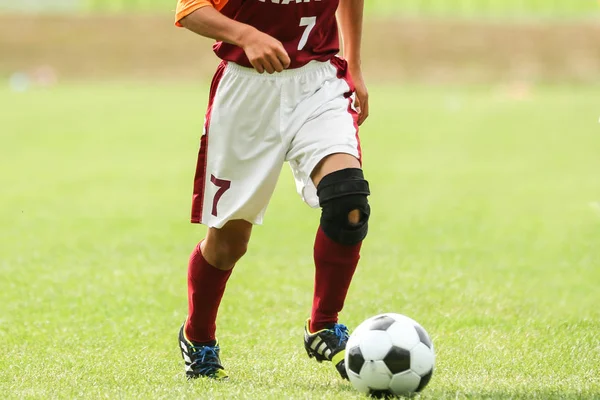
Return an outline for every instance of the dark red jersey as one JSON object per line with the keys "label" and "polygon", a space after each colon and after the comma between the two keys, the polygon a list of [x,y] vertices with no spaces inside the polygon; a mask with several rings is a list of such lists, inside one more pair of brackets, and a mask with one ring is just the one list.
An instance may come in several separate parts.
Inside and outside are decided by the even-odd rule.
{"label": "dark red jersey", "polygon": [[[228,17],[242,23],[250,25],[282,42],[291,59],[290,68],[298,68],[313,60],[326,61],[330,59],[339,52],[339,38],[335,14],[340,0],[178,0],[176,24],[183,18],[198,9],[207,6],[212,6]],[[252,67],[243,50],[236,46],[222,42],[217,42],[213,48],[219,58],[248,67]]]}

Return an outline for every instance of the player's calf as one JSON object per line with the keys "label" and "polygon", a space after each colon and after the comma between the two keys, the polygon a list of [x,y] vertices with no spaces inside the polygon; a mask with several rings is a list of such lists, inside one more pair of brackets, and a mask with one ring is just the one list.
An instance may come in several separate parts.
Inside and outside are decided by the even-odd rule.
{"label": "player's calf", "polygon": [[245,254],[247,250],[247,243],[221,241],[205,249],[205,258],[214,260],[210,262],[215,268],[226,271],[232,269],[235,265]]}

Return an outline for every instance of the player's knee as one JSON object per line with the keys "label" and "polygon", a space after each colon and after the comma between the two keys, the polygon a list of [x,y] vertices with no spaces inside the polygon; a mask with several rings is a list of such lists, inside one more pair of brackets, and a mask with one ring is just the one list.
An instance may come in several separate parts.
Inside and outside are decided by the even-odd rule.
{"label": "player's knee", "polygon": [[364,178],[362,170],[355,168],[349,168],[334,172],[323,177],[317,188],[317,192],[322,209],[321,227],[326,235],[333,240],[344,245],[353,245],[359,243],[366,237],[368,230],[368,222],[370,214],[370,208],[367,197],[370,195],[369,184]]}
{"label": "player's knee", "polygon": [[246,254],[248,246],[248,242],[239,240],[221,240],[214,245],[214,267],[223,270],[231,270],[239,260]]}
{"label": "player's knee", "polygon": [[356,225],[360,223],[361,219],[361,211],[358,209],[357,209],[350,211],[348,214],[348,222],[352,225]]}

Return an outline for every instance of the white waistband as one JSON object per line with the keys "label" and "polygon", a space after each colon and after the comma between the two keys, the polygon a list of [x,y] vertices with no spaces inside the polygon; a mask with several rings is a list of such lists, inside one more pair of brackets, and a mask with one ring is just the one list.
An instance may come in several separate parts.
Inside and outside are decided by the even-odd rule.
{"label": "white waistband", "polygon": [[276,72],[272,74],[265,72],[262,74],[258,73],[255,69],[245,67],[230,61],[227,62],[227,70],[237,74],[273,80],[282,79],[287,79],[304,75],[317,71],[323,70],[331,67],[331,61],[323,62],[314,60],[301,67],[292,69],[288,69],[281,72]]}

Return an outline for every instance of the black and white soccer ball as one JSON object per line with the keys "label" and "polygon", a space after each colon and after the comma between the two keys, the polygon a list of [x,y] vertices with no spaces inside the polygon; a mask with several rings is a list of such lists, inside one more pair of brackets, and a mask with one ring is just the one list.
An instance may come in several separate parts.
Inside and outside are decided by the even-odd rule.
{"label": "black and white soccer ball", "polygon": [[435,362],[435,355],[432,341],[425,329],[415,321],[403,315],[391,313],[386,313],[369,318],[357,327],[350,337],[347,343],[345,357],[345,365],[351,383],[358,391],[378,397],[399,396],[422,391],[429,382],[432,376]]}

